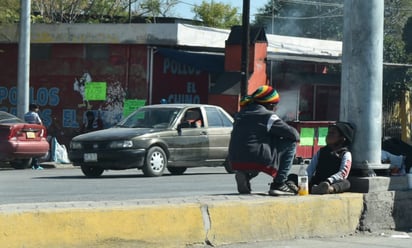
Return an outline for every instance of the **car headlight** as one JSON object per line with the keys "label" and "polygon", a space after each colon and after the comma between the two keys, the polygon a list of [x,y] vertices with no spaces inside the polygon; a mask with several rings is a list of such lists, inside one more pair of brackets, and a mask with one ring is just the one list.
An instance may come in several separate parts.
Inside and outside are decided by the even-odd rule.
{"label": "car headlight", "polygon": [[109,148],[129,148],[133,147],[133,142],[130,140],[126,140],[122,141],[113,141],[109,144]]}
{"label": "car headlight", "polygon": [[70,143],[70,148],[74,150],[77,149],[81,149],[83,148],[82,143],[73,141]]}

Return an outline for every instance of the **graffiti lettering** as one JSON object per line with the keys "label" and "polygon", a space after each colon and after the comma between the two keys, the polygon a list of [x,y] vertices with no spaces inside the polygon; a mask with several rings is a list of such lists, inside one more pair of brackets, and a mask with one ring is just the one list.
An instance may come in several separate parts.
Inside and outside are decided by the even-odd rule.
{"label": "graffiti lettering", "polygon": [[183,64],[180,63],[170,59],[171,58],[166,58],[164,59],[163,72],[165,74],[170,73],[174,75],[199,75],[200,73],[200,71],[189,65]]}
{"label": "graffiti lettering", "polygon": [[[33,87],[30,87],[30,102],[35,102],[41,106],[45,106],[48,105],[52,106],[56,106],[58,105],[60,101],[59,94],[59,88],[53,87],[49,89],[45,88],[46,87],[41,87],[35,92]],[[12,105],[17,105],[17,89],[16,87],[12,87],[9,89],[5,87],[0,87],[0,103],[1,105],[4,101],[8,100],[8,103]]]}
{"label": "graffiti lettering", "polygon": [[49,126],[51,125],[52,119],[52,110],[50,109],[44,109],[39,111],[39,114],[42,120],[44,125],[48,127]]}
{"label": "graffiti lettering", "polygon": [[195,94],[196,92],[196,84],[192,82],[188,82],[187,85],[187,93],[190,93]]}
{"label": "graffiti lettering", "polygon": [[197,93],[196,88],[196,84],[193,82],[187,82],[186,85],[186,93],[188,94],[180,94],[178,93],[170,94],[167,99],[169,103],[200,103],[200,96],[195,93]]}
{"label": "graffiti lettering", "polygon": [[76,110],[72,109],[63,109],[63,119],[62,124],[63,122],[63,127],[74,128],[79,128],[80,125],[79,124],[76,120]]}
{"label": "graffiti lettering", "polygon": [[170,103],[200,103],[200,97],[199,95],[181,94],[171,94],[170,96],[169,94],[168,101]]}

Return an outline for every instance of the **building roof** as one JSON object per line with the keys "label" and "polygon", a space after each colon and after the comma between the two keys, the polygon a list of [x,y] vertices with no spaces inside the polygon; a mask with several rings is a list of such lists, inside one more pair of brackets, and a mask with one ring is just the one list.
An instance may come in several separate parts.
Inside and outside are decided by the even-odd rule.
{"label": "building roof", "polygon": [[[224,52],[225,44],[229,37],[231,30],[221,29],[178,23],[163,23],[159,24],[31,24],[31,44],[57,43],[72,44],[143,44],[153,46],[161,46],[201,51],[217,51]],[[268,60],[294,60],[333,63],[341,63],[342,42],[276,35],[266,34],[268,45]],[[17,43],[19,33],[18,24],[11,24],[7,25],[0,25],[0,43]]]}

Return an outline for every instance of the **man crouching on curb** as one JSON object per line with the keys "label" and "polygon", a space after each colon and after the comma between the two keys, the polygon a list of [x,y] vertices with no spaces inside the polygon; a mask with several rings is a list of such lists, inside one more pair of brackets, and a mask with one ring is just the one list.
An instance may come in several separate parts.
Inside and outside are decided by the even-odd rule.
{"label": "man crouching on curb", "polygon": [[299,134],[296,129],[290,126],[276,115],[275,112],[280,99],[278,92],[270,86],[265,85],[259,87],[252,95],[243,97],[240,102],[241,110],[236,114],[229,147],[229,161],[232,167],[236,172],[235,176],[239,194],[251,194],[250,180],[261,172],[263,172],[273,177],[273,182],[270,184],[269,195],[277,196],[288,195],[296,195],[298,191],[298,187],[292,181],[288,181],[288,175],[291,168],[296,151],[297,142],[299,141]]}

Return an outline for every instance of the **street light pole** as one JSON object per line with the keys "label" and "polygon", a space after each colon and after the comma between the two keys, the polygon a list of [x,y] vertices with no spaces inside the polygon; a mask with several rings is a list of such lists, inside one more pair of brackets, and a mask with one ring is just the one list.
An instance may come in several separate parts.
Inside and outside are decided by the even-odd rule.
{"label": "street light pole", "polygon": [[30,32],[31,34],[30,23],[31,0],[21,0],[21,7],[20,20],[19,33],[18,56],[17,94],[17,116],[23,119],[24,115],[28,110],[29,100],[29,83],[30,61]]}
{"label": "street light pole", "polygon": [[249,69],[249,55],[250,33],[249,15],[250,9],[250,0],[243,0],[242,26],[242,38],[241,61],[241,85],[240,89],[241,97],[246,96],[247,94],[248,87]]}
{"label": "street light pole", "polygon": [[274,0],[272,0],[272,11],[271,20],[272,18],[271,23],[271,34],[274,34]]}

